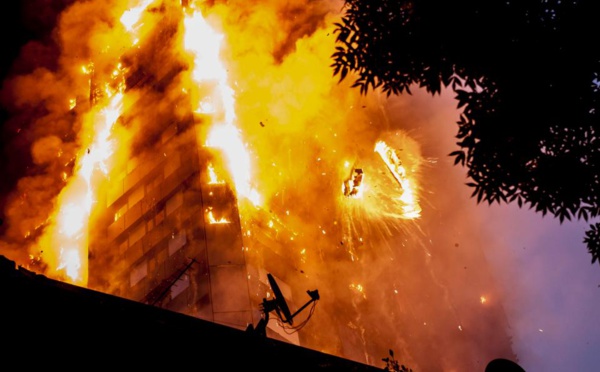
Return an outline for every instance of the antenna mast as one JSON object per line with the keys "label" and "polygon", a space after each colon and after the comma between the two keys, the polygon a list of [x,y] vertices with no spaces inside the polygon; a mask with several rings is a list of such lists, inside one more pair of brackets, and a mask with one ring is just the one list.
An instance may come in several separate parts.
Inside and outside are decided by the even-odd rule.
{"label": "antenna mast", "polygon": [[263,298],[260,308],[264,316],[259,321],[255,327],[251,324],[247,327],[247,331],[255,333],[266,338],[266,327],[269,320],[269,314],[274,310],[283,323],[293,324],[293,318],[297,315],[309,305],[314,302],[318,301],[320,297],[318,290],[308,290],[307,293],[311,299],[292,314],[272,274],[268,273],[267,275],[271,288],[274,293],[274,299],[270,300]]}

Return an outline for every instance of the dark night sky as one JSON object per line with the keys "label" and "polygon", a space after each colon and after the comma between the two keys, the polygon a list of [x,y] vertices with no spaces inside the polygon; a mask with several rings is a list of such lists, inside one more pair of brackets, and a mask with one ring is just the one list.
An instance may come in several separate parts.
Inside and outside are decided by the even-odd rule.
{"label": "dark night sky", "polygon": [[[5,31],[4,37],[5,43],[3,52],[2,54],[0,71],[3,82],[10,68],[18,54],[21,46],[30,38],[30,33],[25,29],[24,25],[21,21],[20,10],[20,2],[3,2],[0,14],[2,18],[2,24],[6,25],[10,25],[10,32]],[[0,206],[2,211],[4,208],[6,193],[11,190],[16,177],[9,173],[8,163],[12,160],[6,150],[6,143],[10,135],[5,132],[5,122],[7,115],[4,103],[2,100],[0,116],[2,123],[2,132],[0,136],[0,147],[2,150],[2,161],[0,161],[0,172],[2,176],[0,184]],[[0,219],[4,213],[0,212]]]}
{"label": "dark night sky", "polygon": [[[23,72],[28,67],[18,61],[22,47],[32,40],[42,40],[49,37],[59,13],[71,0],[48,1],[44,0],[29,0],[22,2],[2,2],[0,13],[2,24],[7,25],[4,29],[4,41],[0,70],[0,76],[3,83],[2,93],[0,97],[0,119],[2,123],[0,142],[2,161],[0,161],[0,173],[2,177],[0,183],[0,216],[3,220],[7,194],[12,190],[17,180],[24,175],[27,170],[29,155],[28,150],[29,146],[10,146],[10,144],[28,142],[26,136],[15,141],[17,134],[15,129],[21,125],[10,125],[7,121],[10,114],[7,110],[9,102],[4,91],[4,82],[7,76],[15,71]],[[4,231],[0,226],[0,232]]]}

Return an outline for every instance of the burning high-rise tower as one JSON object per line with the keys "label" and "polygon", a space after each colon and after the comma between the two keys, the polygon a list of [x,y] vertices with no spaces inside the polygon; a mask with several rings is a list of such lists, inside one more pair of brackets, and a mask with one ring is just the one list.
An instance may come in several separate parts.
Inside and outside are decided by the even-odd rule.
{"label": "burning high-rise tower", "polygon": [[[248,262],[238,207],[238,199],[256,197],[235,171],[241,158],[228,159],[228,156],[243,156],[244,146],[237,142],[231,90],[219,58],[220,38],[205,22],[200,14],[186,14],[184,9],[164,7],[155,10],[164,15],[149,36],[153,43],[142,44],[124,57],[124,95],[135,96],[135,100],[121,119],[126,126],[129,119],[141,128],[141,135],[133,139],[130,153],[120,167],[112,170],[105,193],[99,200],[94,218],[98,221],[90,247],[89,286],[127,298],[242,329],[260,320],[259,303],[269,290],[266,274],[268,269],[255,260]],[[175,44],[183,40],[188,50],[178,55]],[[285,339],[298,343],[298,336],[282,334]],[[283,280],[281,284],[290,300],[293,296]],[[195,36],[180,36],[185,27],[187,32],[196,32]],[[272,270],[283,272],[286,264],[282,264]],[[152,49],[157,45],[161,45],[161,53]],[[99,83],[92,80],[92,92]],[[245,173],[249,164],[242,164]],[[227,160],[235,167],[228,168]],[[142,112],[141,118],[133,115]]]}
{"label": "burning high-rise tower", "polygon": [[[50,97],[35,93],[50,114],[39,123],[56,122],[71,129],[70,136],[46,133],[48,126],[40,126],[41,137],[31,146],[37,163],[52,181],[18,192],[9,223],[31,256],[30,267],[70,282],[238,328],[258,323],[262,299],[272,296],[266,273],[273,273],[293,310],[308,301],[306,290],[318,289],[322,296],[316,315],[307,309],[297,319],[292,329],[271,318],[271,336],[378,366],[391,347],[405,363],[427,370],[475,365],[472,359],[510,349],[508,338],[500,337],[499,346],[473,342],[504,326],[502,317],[493,313],[493,295],[484,304],[478,300],[484,290],[492,291],[483,259],[477,256],[467,270],[455,268],[460,254],[449,254],[432,236],[437,230],[436,210],[423,202],[432,192],[422,176],[425,162],[418,143],[402,129],[407,124],[399,116],[390,117],[387,104],[376,95],[365,96],[333,80],[329,66],[334,44],[331,32],[338,8],[330,3],[146,1],[120,2],[76,1],[61,14],[56,34],[61,46],[59,72],[42,74],[39,70],[14,84],[42,92],[58,87]],[[23,219],[15,215],[30,212],[19,203],[37,203],[38,211]],[[38,86],[50,76],[62,84]],[[14,88],[15,95],[28,90]]]}

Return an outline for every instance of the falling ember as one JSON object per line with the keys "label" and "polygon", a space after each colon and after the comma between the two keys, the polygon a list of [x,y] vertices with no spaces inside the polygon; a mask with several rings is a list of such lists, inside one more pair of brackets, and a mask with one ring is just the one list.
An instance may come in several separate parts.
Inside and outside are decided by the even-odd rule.
{"label": "falling ember", "polygon": [[486,297],[482,296],[481,295],[480,300],[481,304],[485,304],[487,301]]}
{"label": "falling ember", "polygon": [[252,187],[251,166],[250,156],[241,136],[240,130],[235,125],[236,117],[234,107],[235,101],[233,89],[228,85],[228,77],[227,72],[220,59],[221,43],[223,37],[212,29],[203,17],[199,10],[185,17],[184,21],[185,31],[184,41],[185,47],[195,58],[192,76],[200,89],[207,89],[209,94],[202,94],[194,111],[200,114],[210,115],[214,121],[214,126],[210,129],[206,142],[206,146],[220,149],[225,155],[238,195],[246,198],[256,205],[260,205],[260,197],[257,191]]}
{"label": "falling ember", "polygon": [[399,198],[403,205],[403,212],[402,214],[403,218],[412,219],[420,217],[421,210],[416,197],[414,188],[400,159],[398,156],[397,152],[383,141],[378,141],[375,146],[375,150],[380,156],[396,181],[400,187],[402,195]]}
{"label": "falling ember", "polygon": [[362,295],[362,297],[366,299],[366,294],[364,290],[364,287],[360,284],[350,284],[350,289],[351,289]]}

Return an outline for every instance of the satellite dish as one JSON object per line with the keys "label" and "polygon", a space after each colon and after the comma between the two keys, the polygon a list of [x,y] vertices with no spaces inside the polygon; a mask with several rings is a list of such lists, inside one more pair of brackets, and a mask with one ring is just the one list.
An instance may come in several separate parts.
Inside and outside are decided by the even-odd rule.
{"label": "satellite dish", "polygon": [[320,299],[318,290],[310,291],[309,289],[307,292],[311,299],[300,308],[293,314],[291,312],[281,291],[272,274],[268,273],[267,277],[270,286],[274,294],[274,298],[271,301],[264,298],[261,304],[261,310],[263,313],[263,318],[260,320],[255,329],[251,324],[247,327],[247,331],[253,331],[263,336],[266,336],[266,326],[269,320],[269,314],[273,311],[275,311],[282,322],[292,325],[294,317],[298,314],[310,304]]}
{"label": "satellite dish", "polygon": [[270,286],[274,293],[274,308],[277,313],[283,322],[292,325],[293,323],[293,317],[291,313],[284,297],[280,289],[273,276],[268,272],[267,276]]}

